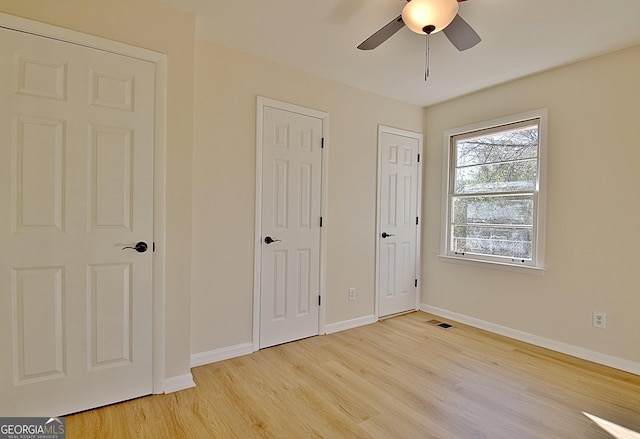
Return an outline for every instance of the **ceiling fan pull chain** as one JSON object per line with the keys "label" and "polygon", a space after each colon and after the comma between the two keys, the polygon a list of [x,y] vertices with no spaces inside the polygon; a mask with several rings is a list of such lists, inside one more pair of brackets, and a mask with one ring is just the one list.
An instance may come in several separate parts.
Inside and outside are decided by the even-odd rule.
{"label": "ceiling fan pull chain", "polygon": [[428,26],[424,26],[423,31],[426,35],[426,41],[425,64],[425,82],[426,82],[429,76],[429,52],[430,34],[436,29],[434,25],[426,25]]}
{"label": "ceiling fan pull chain", "polygon": [[428,79],[429,75],[429,45],[430,35],[428,32],[426,35],[426,41],[425,62],[425,83]]}

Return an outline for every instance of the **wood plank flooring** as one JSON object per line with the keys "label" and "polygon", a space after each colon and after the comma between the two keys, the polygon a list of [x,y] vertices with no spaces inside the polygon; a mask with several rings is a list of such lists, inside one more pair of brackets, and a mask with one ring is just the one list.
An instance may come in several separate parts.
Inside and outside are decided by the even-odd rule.
{"label": "wood plank flooring", "polygon": [[[420,311],[336,334],[315,337],[262,350],[253,354],[192,369],[198,387],[166,395],[154,395],[66,417],[68,438],[390,438],[489,438],[493,439],[558,438],[640,438],[640,411],[640,377],[492,334],[454,322],[454,328],[444,330],[426,322],[436,318]],[[610,434],[583,413],[603,419],[623,431],[616,436]]]}

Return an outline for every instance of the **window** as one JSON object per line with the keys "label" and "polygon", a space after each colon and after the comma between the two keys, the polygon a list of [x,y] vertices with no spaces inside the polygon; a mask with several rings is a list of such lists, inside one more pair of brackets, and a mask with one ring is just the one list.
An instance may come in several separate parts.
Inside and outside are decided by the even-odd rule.
{"label": "window", "polygon": [[544,156],[545,150],[546,110],[537,111],[447,131],[445,135],[445,165],[443,209],[442,256],[460,261],[490,263],[531,268],[543,268],[545,181]]}

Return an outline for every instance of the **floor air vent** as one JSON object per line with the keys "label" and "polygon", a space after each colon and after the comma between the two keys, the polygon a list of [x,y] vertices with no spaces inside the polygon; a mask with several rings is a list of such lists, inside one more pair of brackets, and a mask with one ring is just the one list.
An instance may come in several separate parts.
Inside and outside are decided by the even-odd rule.
{"label": "floor air vent", "polygon": [[433,319],[431,320],[425,322],[425,323],[444,329],[450,329],[454,327],[453,325],[443,322]]}

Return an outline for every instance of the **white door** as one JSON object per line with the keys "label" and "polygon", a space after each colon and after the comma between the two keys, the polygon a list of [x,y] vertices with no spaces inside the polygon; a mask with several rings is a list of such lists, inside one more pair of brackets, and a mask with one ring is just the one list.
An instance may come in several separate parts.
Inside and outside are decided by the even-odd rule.
{"label": "white door", "polygon": [[378,316],[382,317],[416,309],[418,304],[418,279],[419,231],[420,171],[421,135],[380,126],[379,137],[378,239]]}
{"label": "white door", "polygon": [[262,130],[262,181],[260,315],[259,347],[263,348],[319,334],[320,229],[323,119],[299,113],[268,106],[264,108]]}
{"label": "white door", "polygon": [[[154,64],[143,61],[7,29],[0,29],[0,347],[0,412],[4,416],[52,416],[65,414],[152,393],[152,303]],[[140,242],[149,246],[145,252],[125,248]]]}

